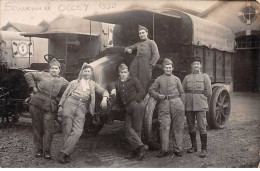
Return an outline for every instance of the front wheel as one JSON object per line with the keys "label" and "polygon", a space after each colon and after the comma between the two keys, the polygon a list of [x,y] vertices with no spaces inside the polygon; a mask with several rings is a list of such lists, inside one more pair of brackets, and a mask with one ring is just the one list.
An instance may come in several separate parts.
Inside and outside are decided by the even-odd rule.
{"label": "front wheel", "polygon": [[[97,115],[96,117],[99,117],[97,118],[95,119],[92,115],[88,113],[87,113],[85,117],[84,132],[87,136],[88,137],[95,137],[101,130],[104,125],[104,122],[102,118]],[[93,122],[94,119],[96,120],[100,120],[97,122]]]}
{"label": "front wheel", "polygon": [[144,101],[146,102],[146,105],[144,117],[144,124],[143,128],[144,132],[144,138],[146,142],[152,141],[156,141],[157,138],[158,140],[157,134],[159,130],[159,124],[158,117],[156,109],[157,100],[152,97],[149,96],[149,94],[145,97]]}
{"label": "front wheel", "polygon": [[214,128],[220,129],[224,128],[228,120],[230,115],[231,105],[230,95],[229,94],[225,87],[218,87],[214,89],[210,102],[209,114],[210,126]]}

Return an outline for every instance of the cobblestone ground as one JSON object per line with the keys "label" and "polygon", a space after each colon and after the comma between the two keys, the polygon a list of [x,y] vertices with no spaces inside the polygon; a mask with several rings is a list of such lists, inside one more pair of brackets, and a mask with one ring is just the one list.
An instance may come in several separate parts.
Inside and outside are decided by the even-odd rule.
{"label": "cobblestone ground", "polygon": [[[159,159],[155,157],[156,151],[149,151],[143,161],[130,160],[124,159],[129,147],[123,133],[123,122],[115,122],[112,126],[105,125],[101,132],[95,137],[89,138],[84,135],[81,137],[76,147],[75,152],[71,155],[72,161],[67,164],[60,164],[52,160],[46,160],[42,158],[37,158],[33,157],[33,149],[31,119],[20,118],[19,123],[10,127],[0,129],[0,167],[43,167],[47,168],[52,167],[179,167],[189,168],[192,167],[242,167],[257,167],[259,160],[259,140],[260,136],[259,132],[260,110],[260,94],[246,93],[232,93],[231,98],[232,102],[232,106],[230,118],[226,128],[218,130],[208,130],[208,157],[204,159],[198,157],[199,152],[191,154],[184,153],[183,157],[179,158],[171,155]],[[62,143],[62,139],[61,134],[56,134],[54,138],[52,154],[54,156]],[[184,144],[184,149],[189,148],[190,144],[187,127],[185,127]],[[199,136],[197,138],[199,143]]]}

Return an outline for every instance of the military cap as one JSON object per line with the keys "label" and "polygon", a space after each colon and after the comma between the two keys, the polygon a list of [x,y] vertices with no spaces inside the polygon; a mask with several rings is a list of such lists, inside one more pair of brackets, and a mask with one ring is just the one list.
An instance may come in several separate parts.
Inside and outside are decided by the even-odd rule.
{"label": "military cap", "polygon": [[192,57],[191,63],[194,63],[192,62],[197,61],[201,63],[201,58],[197,56],[193,58]]}
{"label": "military cap", "polygon": [[92,68],[91,69],[93,72],[93,67],[87,63],[85,62],[84,62],[81,69],[81,73],[84,69],[88,68]]}
{"label": "military cap", "polygon": [[53,58],[49,63],[49,67],[56,66],[58,66],[60,69],[60,66],[61,68],[60,63],[57,59]]}
{"label": "military cap", "polygon": [[123,63],[121,65],[120,64],[118,68],[119,72],[120,72],[125,69],[128,69],[127,65]]}
{"label": "military cap", "polygon": [[92,72],[93,71],[93,67],[87,63],[85,62],[84,62],[80,71],[79,74],[78,78],[81,79],[82,77],[82,73],[84,69],[91,68]]}
{"label": "military cap", "polygon": [[142,30],[146,30],[147,33],[148,31],[149,30],[145,27],[141,25],[139,25],[138,30],[138,31]]}
{"label": "military cap", "polygon": [[173,64],[171,60],[167,58],[165,58],[163,62],[163,67],[165,67],[167,65],[172,65],[173,67]]}

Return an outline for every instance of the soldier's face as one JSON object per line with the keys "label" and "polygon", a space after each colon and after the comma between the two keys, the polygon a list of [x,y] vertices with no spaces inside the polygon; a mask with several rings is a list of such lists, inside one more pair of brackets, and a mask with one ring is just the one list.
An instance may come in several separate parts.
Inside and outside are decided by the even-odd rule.
{"label": "soldier's face", "polygon": [[54,66],[51,66],[49,71],[52,76],[54,76],[54,77],[59,75],[60,71],[60,70],[59,66],[52,65]]}
{"label": "soldier's face", "polygon": [[199,71],[201,67],[201,63],[198,61],[194,61],[192,64],[192,70],[195,71]]}
{"label": "soldier's face", "polygon": [[125,70],[122,70],[119,72],[120,78],[122,81],[125,81],[129,75],[129,73],[128,69],[123,69]]}
{"label": "soldier's face", "polygon": [[90,79],[93,74],[92,70],[90,69],[92,68],[87,68],[82,71],[82,76],[87,79]]}
{"label": "soldier's face", "polygon": [[172,74],[173,68],[171,64],[169,65],[165,65],[163,69],[164,69],[165,74],[170,75]]}
{"label": "soldier's face", "polygon": [[147,39],[148,33],[147,34],[146,30],[140,30],[139,32],[139,36],[141,40],[143,40]]}

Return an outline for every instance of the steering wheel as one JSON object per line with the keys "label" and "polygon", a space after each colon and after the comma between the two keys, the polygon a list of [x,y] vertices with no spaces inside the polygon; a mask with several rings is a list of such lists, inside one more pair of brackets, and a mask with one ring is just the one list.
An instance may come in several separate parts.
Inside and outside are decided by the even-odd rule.
{"label": "steering wheel", "polygon": [[45,61],[49,63],[53,58],[56,58],[54,56],[50,54],[48,54],[44,55],[44,57]]}

